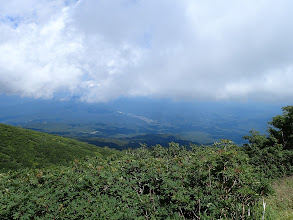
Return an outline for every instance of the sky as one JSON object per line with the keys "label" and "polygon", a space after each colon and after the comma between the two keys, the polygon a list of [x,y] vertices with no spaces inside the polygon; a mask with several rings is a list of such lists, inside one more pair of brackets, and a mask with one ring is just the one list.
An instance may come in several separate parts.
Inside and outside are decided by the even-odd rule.
{"label": "sky", "polygon": [[290,102],[293,97],[293,0],[224,0],[220,1],[202,0],[55,0],[0,0],[0,94],[47,99],[54,98],[66,99],[72,97],[77,97],[86,102],[105,102],[122,97],[141,97],[168,98],[176,100],[241,100],[245,101],[250,100],[266,102]]}

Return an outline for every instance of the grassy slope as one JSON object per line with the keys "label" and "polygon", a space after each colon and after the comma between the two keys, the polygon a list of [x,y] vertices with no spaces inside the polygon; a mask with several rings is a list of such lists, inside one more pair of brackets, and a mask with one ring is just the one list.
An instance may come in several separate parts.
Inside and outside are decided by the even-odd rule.
{"label": "grassy slope", "polygon": [[0,124],[0,171],[13,170],[21,168],[36,168],[47,167],[53,165],[62,164],[64,165],[76,158],[81,158],[86,156],[103,155],[107,155],[116,152],[114,150],[97,147],[89,144],[66,138],[25,129],[2,124]]}
{"label": "grassy slope", "polygon": [[289,220],[293,219],[293,176],[289,176],[291,177],[288,177],[276,180],[273,184],[273,188],[275,189],[276,193],[274,196],[271,196],[265,200],[267,209],[266,212],[266,218],[268,219],[281,220]]}

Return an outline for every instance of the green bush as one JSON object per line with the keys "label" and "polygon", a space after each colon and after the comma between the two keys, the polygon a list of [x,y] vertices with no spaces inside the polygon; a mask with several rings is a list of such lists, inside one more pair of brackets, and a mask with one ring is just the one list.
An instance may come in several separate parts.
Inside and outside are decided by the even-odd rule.
{"label": "green bush", "polygon": [[123,156],[111,155],[104,160],[99,157],[86,159],[82,161],[75,160],[72,166],[41,170],[37,169],[33,170],[28,169],[0,175],[0,219],[62,219],[66,218],[75,219],[87,218],[96,219],[223,219],[252,219],[258,215],[252,211],[260,196],[267,195],[270,191],[269,183],[263,176],[255,171],[253,166],[249,164],[249,157],[229,141],[223,140],[212,147],[200,147],[192,146],[192,150],[189,151],[175,143],[171,143],[169,149],[158,146],[148,149],[144,146],[136,150],[127,150]]}
{"label": "green bush", "polygon": [[244,151],[249,155],[250,159],[250,163],[257,167],[258,170],[266,175],[266,177],[272,178],[276,178],[284,176],[288,176],[293,175],[293,111],[293,106],[288,106],[283,108],[283,115],[279,115],[273,118],[273,120],[267,124],[271,125],[268,129],[268,135],[261,135],[258,131],[252,130],[249,135],[243,138],[250,142],[244,146]]}

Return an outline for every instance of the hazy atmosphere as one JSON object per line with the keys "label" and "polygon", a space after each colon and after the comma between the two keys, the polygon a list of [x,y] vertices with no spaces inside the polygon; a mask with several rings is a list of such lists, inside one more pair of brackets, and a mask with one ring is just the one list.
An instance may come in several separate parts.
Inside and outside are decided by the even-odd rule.
{"label": "hazy atmosphere", "polygon": [[263,1],[239,1],[227,0],[223,1],[165,0],[65,0],[11,0],[0,3],[0,94],[17,95],[38,98],[59,98],[63,100],[75,96],[86,102],[103,102],[123,97],[143,96],[179,100],[238,100],[243,101],[252,100],[268,102],[287,102],[293,98],[293,30],[292,1],[287,0],[275,1],[271,0]]}

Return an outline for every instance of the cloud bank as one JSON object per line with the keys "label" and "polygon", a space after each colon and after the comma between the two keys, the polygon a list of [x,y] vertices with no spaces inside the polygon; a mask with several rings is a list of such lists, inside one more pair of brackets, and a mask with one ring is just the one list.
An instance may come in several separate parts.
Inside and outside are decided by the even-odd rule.
{"label": "cloud bank", "polygon": [[219,2],[212,1],[174,0],[66,0],[11,0],[0,4],[0,94],[13,94],[31,97],[43,98],[80,96],[82,100],[89,102],[103,102],[123,96],[145,96],[192,100],[200,99],[217,100],[241,100],[252,99],[270,101],[283,100],[287,101],[293,99],[293,16],[291,12],[293,2],[289,0],[243,1],[226,0]]}

